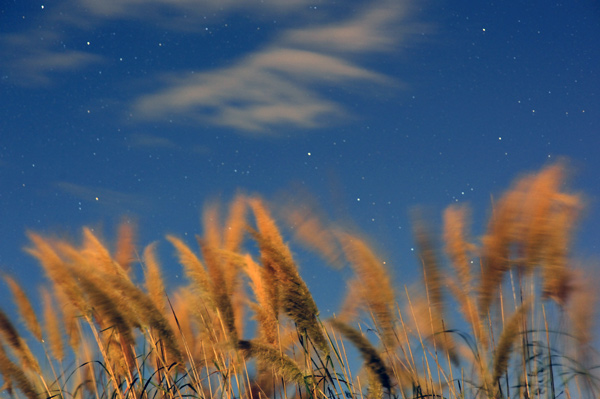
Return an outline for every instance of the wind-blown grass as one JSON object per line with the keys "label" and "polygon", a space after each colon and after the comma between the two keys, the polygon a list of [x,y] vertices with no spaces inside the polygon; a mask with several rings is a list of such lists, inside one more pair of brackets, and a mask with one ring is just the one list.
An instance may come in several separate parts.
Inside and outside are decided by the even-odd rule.
{"label": "wind-blown grass", "polygon": [[[453,205],[444,211],[441,244],[421,218],[415,220],[415,240],[423,278],[418,286],[395,281],[389,268],[360,234],[329,222],[306,207],[283,206],[283,218],[299,241],[322,255],[324,265],[351,270],[345,301],[337,317],[321,323],[317,306],[266,200],[238,194],[222,219],[219,204],[211,203],[204,211],[204,235],[189,243],[173,235],[166,236],[189,281],[187,286],[166,288],[156,242],[146,246],[136,261],[134,228],[124,223],[119,229],[114,252],[90,229],[84,227],[81,244],[31,233],[27,252],[37,258],[49,281],[42,290],[43,316],[41,324],[27,294],[13,277],[3,276],[27,331],[24,335],[0,309],[0,366],[1,390],[17,398],[217,398],[221,399],[342,398],[592,398],[600,396],[593,332],[596,293],[590,276],[572,267],[571,240],[582,202],[581,196],[564,190],[565,167],[558,163],[522,178],[493,204],[489,223],[480,241],[469,236],[469,208]],[[349,362],[348,348],[353,345],[364,366]],[[246,331],[245,320],[254,318],[255,333]],[[141,284],[135,278],[144,271]],[[46,359],[33,355],[43,351]]]}

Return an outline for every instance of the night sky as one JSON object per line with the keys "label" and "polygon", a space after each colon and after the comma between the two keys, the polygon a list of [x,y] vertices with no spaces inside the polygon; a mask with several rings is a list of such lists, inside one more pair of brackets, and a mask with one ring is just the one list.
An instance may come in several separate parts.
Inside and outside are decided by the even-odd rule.
{"label": "night sky", "polygon": [[[569,187],[585,194],[587,207],[579,224],[573,256],[585,260],[600,255],[600,50],[600,6],[593,0],[557,2],[419,1],[338,1],[270,0],[259,1],[75,0],[2,1],[0,19],[0,270],[14,275],[35,297],[42,271],[24,250],[27,230],[79,239],[81,226],[90,226],[110,243],[122,218],[136,222],[140,247],[158,239],[164,275],[169,284],[182,284],[180,270],[165,234],[173,233],[193,244],[193,235],[202,233],[200,217],[205,202],[216,199],[226,205],[238,190],[272,200],[291,195],[316,201],[330,218],[358,229],[371,239],[383,260],[392,267],[400,288],[419,279],[411,228],[411,209],[420,204],[437,227],[444,207],[456,202],[468,202],[473,211],[473,235],[481,234],[492,203],[516,177],[563,158],[569,163]],[[324,313],[337,311],[346,275],[325,268],[320,260],[292,242],[302,273]],[[10,296],[1,288],[1,307],[11,309]]]}

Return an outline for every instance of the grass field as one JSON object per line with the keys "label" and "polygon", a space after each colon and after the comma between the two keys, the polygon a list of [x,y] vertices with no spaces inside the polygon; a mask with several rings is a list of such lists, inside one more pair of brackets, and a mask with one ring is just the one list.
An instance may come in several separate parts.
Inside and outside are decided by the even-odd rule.
{"label": "grass field", "polygon": [[[138,251],[130,225],[122,224],[111,250],[87,227],[79,244],[29,231],[30,244],[25,250],[38,260],[48,282],[40,294],[42,314],[38,314],[20,284],[9,276],[3,276],[28,334],[19,331],[5,313],[0,310],[0,372],[3,395],[31,398],[349,398],[600,398],[594,337],[597,285],[590,266],[573,267],[571,237],[582,207],[581,195],[565,191],[565,167],[558,163],[521,178],[494,204],[483,237],[469,236],[469,208],[452,204],[443,213],[442,237],[433,237],[431,226],[414,214],[414,230],[423,277],[417,288],[393,281],[387,268],[363,236],[326,221],[304,207],[285,206],[277,222],[268,204],[259,197],[240,195],[233,200],[223,218],[216,203],[204,208],[203,236],[190,243],[172,235],[166,237],[186,273],[187,285],[166,292],[155,242]],[[312,295],[300,274],[279,226],[291,225],[295,234],[293,242],[319,252],[325,265],[350,268],[354,275],[347,283],[347,298],[334,319],[322,320]],[[45,355],[35,357],[25,337],[39,341]],[[350,348],[362,358],[362,366],[348,363]],[[145,273],[142,283],[134,278],[136,267]],[[250,318],[257,331],[247,331]]]}

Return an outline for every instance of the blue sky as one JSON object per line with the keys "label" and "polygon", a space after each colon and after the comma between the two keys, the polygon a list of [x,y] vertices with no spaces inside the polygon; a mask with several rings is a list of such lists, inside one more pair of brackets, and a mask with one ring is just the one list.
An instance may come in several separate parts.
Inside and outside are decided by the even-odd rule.
{"label": "blue sky", "polygon": [[[164,234],[190,235],[201,233],[200,216],[204,202],[216,198],[227,203],[238,189],[270,199],[306,190],[333,219],[344,220],[367,234],[393,269],[400,285],[418,279],[410,225],[410,208],[423,204],[436,224],[444,208],[454,202],[468,202],[473,210],[475,234],[480,233],[490,208],[490,195],[498,196],[519,175],[565,156],[571,165],[570,187],[586,194],[587,206],[576,241],[577,257],[588,258],[599,252],[600,138],[600,51],[600,8],[593,0],[559,3],[541,1],[496,3],[476,1],[222,1],[58,0],[54,1],[4,2],[0,9],[0,235],[0,269],[15,275],[34,295],[41,280],[38,265],[21,250],[27,245],[26,230],[78,237],[82,225],[92,226],[110,241],[123,216],[137,222],[140,246],[159,238],[165,277],[175,285],[179,269]],[[334,292],[325,278],[339,278],[297,247],[300,266],[320,305],[340,300],[343,280]],[[8,307],[8,295],[0,293],[2,307]]]}

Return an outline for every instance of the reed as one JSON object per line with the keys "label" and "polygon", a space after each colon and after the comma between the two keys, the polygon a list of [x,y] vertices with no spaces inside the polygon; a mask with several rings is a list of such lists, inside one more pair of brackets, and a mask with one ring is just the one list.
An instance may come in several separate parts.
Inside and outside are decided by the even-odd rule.
{"label": "reed", "polygon": [[45,288],[42,288],[41,293],[41,298],[44,305],[43,310],[45,325],[45,331],[49,345],[53,358],[60,362],[64,360],[65,353],[60,322],[54,305],[52,296],[49,290]]}
{"label": "reed", "polygon": [[526,313],[528,306],[528,302],[520,306],[508,320],[503,329],[498,341],[494,356],[494,363],[492,369],[493,375],[492,380],[497,381],[503,373],[505,373],[514,344],[519,335],[523,333],[522,326],[526,324],[522,318],[526,317]]}
{"label": "reed", "polygon": [[316,348],[325,353],[329,353],[329,348],[321,327],[317,320],[319,312],[310,292],[302,278],[288,248],[284,243],[278,228],[261,201],[256,199],[251,199],[250,204],[255,216],[259,231],[251,231],[252,236],[258,244],[263,262],[269,265],[275,273],[275,279],[269,277],[268,284],[276,287],[270,287],[270,294],[277,297],[276,303],[281,303],[283,310],[295,323],[298,329],[309,336]]}
{"label": "reed", "polygon": [[152,243],[145,248],[143,252],[143,257],[145,268],[144,272],[145,278],[146,289],[150,298],[156,307],[162,314],[166,313],[166,306],[165,299],[166,291],[162,280],[160,266],[156,254],[156,243]]}
{"label": "reed", "polygon": [[[470,210],[463,206],[450,205],[443,213],[443,234],[438,238],[422,218],[415,218],[416,263],[422,267],[422,280],[408,287],[405,281],[396,282],[393,269],[361,235],[330,222],[310,204],[281,207],[284,221],[292,230],[293,241],[287,242],[266,201],[256,196],[237,195],[227,208],[213,201],[203,210],[203,234],[197,237],[195,250],[175,235],[166,235],[188,280],[182,287],[166,286],[161,274],[170,268],[162,265],[154,243],[146,246],[138,258],[132,224],[120,224],[113,251],[92,229],[84,228],[80,243],[28,233],[31,243],[26,251],[38,260],[48,279],[40,294],[44,323],[39,324],[36,303],[12,277],[3,275],[27,334],[23,336],[4,311],[0,311],[0,390],[13,397],[118,398],[282,399],[287,398],[334,399],[395,398],[510,399],[600,398],[598,359],[593,337],[597,294],[592,269],[573,268],[572,239],[583,201],[581,195],[566,191],[564,162],[524,176],[494,202],[489,221],[481,238],[469,236]],[[347,291],[338,316],[322,324],[318,308],[290,248],[297,242],[322,255],[325,264],[341,270],[347,278]],[[36,358],[35,353],[47,353],[47,361]]]}
{"label": "reed", "polygon": [[21,317],[24,321],[28,329],[38,341],[42,341],[42,329],[30,301],[21,286],[10,276],[7,275],[3,277],[12,292],[15,304],[16,304]]}
{"label": "reed", "polygon": [[0,344],[0,373],[4,379],[3,390],[6,390],[11,396],[16,393],[13,391],[14,385],[29,399],[38,399],[38,393],[32,383],[28,378],[24,370],[11,361],[2,344]]}
{"label": "reed", "polygon": [[241,340],[238,345],[242,354],[248,357],[255,357],[264,362],[270,365],[275,372],[287,382],[292,382],[302,387],[305,383],[305,374],[297,363],[289,357],[271,346],[259,343],[260,342]]}
{"label": "reed", "polygon": [[117,243],[114,258],[116,262],[126,273],[130,273],[135,257],[136,248],[135,247],[135,231],[134,226],[126,221],[121,223],[118,229]]}
{"label": "reed", "polygon": [[344,232],[336,233],[348,261],[356,274],[357,278],[354,283],[359,289],[353,293],[354,299],[361,306],[373,314],[377,326],[381,331],[382,343],[392,350],[396,347],[396,335],[394,331],[394,323],[395,293],[390,274],[384,262],[380,261],[366,241],[357,236]]}
{"label": "reed", "polygon": [[389,392],[391,388],[391,379],[388,372],[387,367],[375,347],[357,330],[351,326],[335,319],[333,319],[329,322],[346,337],[359,351],[369,371],[377,377],[379,384]]}
{"label": "reed", "polygon": [[5,312],[0,309],[0,343],[5,343],[11,348],[20,360],[22,367],[39,373],[40,369],[39,363],[32,353],[26,342],[21,336],[18,331],[5,313]]}
{"label": "reed", "polygon": [[211,283],[207,272],[203,264],[196,254],[181,240],[171,235],[167,235],[167,240],[176,248],[179,260],[179,261],[184,267],[184,269],[188,277],[195,286],[198,294],[203,300],[213,302],[214,301],[211,295]]}
{"label": "reed", "polygon": [[[444,326],[448,323],[448,319],[445,313],[445,302],[443,284],[445,279],[440,269],[436,247],[431,236],[429,229],[421,217],[417,217],[413,228],[418,250],[419,257],[423,268],[423,282],[425,287],[428,305],[429,327],[427,330],[429,331],[428,338],[434,341],[434,345],[444,350],[455,364],[458,364],[458,358],[455,352],[455,344],[452,336],[446,333]],[[427,313],[423,319],[427,320]]]}

